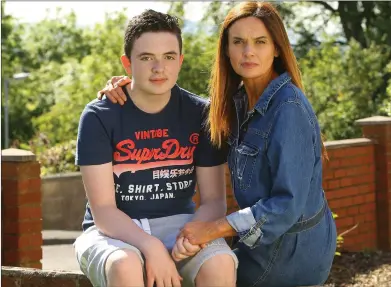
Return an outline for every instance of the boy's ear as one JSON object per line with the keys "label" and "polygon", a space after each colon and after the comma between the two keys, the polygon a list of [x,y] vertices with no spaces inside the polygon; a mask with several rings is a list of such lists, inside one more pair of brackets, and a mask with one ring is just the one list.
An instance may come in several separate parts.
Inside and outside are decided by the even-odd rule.
{"label": "boy's ear", "polygon": [[127,74],[130,75],[131,73],[131,63],[128,57],[125,54],[121,56],[121,62]]}
{"label": "boy's ear", "polygon": [[180,55],[180,65],[182,65],[184,58],[184,54]]}

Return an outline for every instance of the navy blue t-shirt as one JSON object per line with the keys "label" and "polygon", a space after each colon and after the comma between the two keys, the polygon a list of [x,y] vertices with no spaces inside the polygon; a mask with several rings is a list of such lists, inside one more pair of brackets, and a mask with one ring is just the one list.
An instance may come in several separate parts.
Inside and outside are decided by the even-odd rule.
{"label": "navy blue t-shirt", "polygon": [[[87,165],[97,165],[112,162],[115,186],[116,206],[133,219],[162,217],[176,214],[193,213],[195,205],[192,200],[195,191],[196,177],[195,166],[205,167],[220,165],[226,161],[225,153],[211,145],[207,131],[206,122],[208,101],[175,85],[171,91],[171,96],[168,103],[161,112],[154,114],[145,113],[137,107],[127,95],[128,99],[123,106],[112,103],[107,99],[91,101],[85,108],[81,115],[78,133],[76,156],[76,164],[80,166]],[[82,226],[84,231],[94,224],[89,204],[87,203],[85,216]]]}

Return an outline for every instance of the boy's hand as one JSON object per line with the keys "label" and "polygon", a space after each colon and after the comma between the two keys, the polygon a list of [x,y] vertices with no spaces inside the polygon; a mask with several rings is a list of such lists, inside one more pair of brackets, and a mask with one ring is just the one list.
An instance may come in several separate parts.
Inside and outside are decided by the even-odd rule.
{"label": "boy's hand", "polygon": [[155,282],[156,287],[180,287],[182,279],[177,270],[176,266],[174,262],[171,258],[166,248],[161,241],[157,240],[157,239],[147,243],[145,250],[141,250],[145,257],[145,265],[147,280],[147,287],[153,287]]}
{"label": "boy's hand", "polygon": [[126,76],[113,76],[107,83],[105,88],[99,91],[98,90],[97,97],[100,101],[101,100],[104,94],[111,102],[115,103],[119,103],[121,105],[123,105],[124,104],[126,100],[126,96],[123,91],[121,87],[126,85],[131,82],[130,78]]}
{"label": "boy's hand", "polygon": [[179,261],[194,255],[200,251],[201,247],[198,245],[193,245],[189,242],[187,238],[181,237],[179,237],[176,242],[171,254],[174,261],[179,262]]}

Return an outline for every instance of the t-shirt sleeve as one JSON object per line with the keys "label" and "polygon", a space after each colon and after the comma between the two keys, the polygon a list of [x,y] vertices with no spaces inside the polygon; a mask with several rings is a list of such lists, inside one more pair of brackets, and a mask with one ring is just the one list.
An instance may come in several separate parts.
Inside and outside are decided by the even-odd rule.
{"label": "t-shirt sleeve", "polygon": [[86,106],[81,115],[79,124],[76,151],[75,164],[80,166],[85,165],[95,165],[104,164],[112,161],[112,153],[113,153],[109,134],[97,113],[91,106]]}
{"label": "t-shirt sleeve", "polygon": [[219,148],[211,143],[211,139],[209,130],[207,124],[207,110],[203,112],[202,123],[202,127],[200,131],[199,138],[199,142],[195,152],[195,165],[202,167],[208,167],[220,165],[227,161],[227,149],[225,145]]}

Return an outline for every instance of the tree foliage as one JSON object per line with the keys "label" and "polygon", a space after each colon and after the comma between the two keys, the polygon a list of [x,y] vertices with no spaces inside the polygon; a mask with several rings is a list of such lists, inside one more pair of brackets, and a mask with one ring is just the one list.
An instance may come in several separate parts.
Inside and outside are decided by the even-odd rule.
{"label": "tree foliage", "polygon": [[[22,24],[11,16],[4,14],[4,2],[2,2],[2,78],[12,78],[13,73],[30,72],[29,78],[21,81],[10,81],[9,93],[10,111],[10,129],[11,141],[15,146],[34,150],[42,162],[44,172],[49,173],[75,170],[73,149],[80,115],[85,105],[96,97],[97,92],[112,75],[124,75],[119,56],[123,53],[123,36],[127,20],[126,11],[106,15],[103,22],[92,27],[79,27],[74,13],[65,14],[59,9],[53,18],[47,17],[36,24]],[[306,93],[314,107],[328,140],[361,136],[354,123],[357,119],[374,115],[391,115],[391,33],[388,25],[391,17],[391,2],[369,2],[363,1],[347,2],[306,1],[302,2],[279,2],[277,6],[282,15],[302,70]],[[215,54],[219,28],[228,10],[239,1],[209,2],[203,18],[194,29],[186,29],[189,22],[184,18],[187,2],[170,2],[169,13],[180,17],[183,30],[183,46],[185,58],[178,81],[179,85],[192,92],[206,97],[211,66]]]}
{"label": "tree foliage", "polygon": [[354,123],[355,120],[374,115],[386,115],[384,104],[390,99],[386,92],[375,97],[371,97],[383,84],[383,75],[388,72],[387,67],[388,61],[383,56],[382,48],[373,44],[369,47],[363,49],[358,42],[352,40],[347,47],[341,47],[333,45],[333,41],[323,43],[320,47],[310,50],[306,57],[300,61],[307,96],[310,100],[314,108],[328,140],[360,137],[360,129]]}

